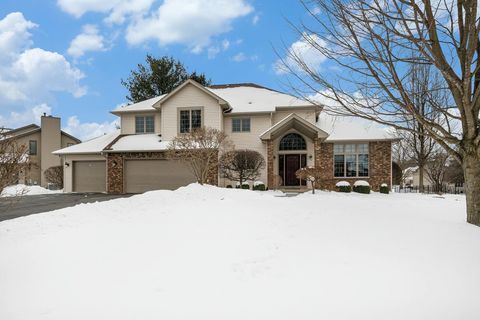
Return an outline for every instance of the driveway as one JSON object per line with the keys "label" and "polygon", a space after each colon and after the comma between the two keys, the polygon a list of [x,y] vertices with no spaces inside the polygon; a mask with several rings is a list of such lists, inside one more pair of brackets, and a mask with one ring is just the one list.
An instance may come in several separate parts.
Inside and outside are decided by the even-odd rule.
{"label": "driveway", "polygon": [[99,201],[105,201],[118,198],[129,197],[132,195],[114,195],[99,193],[60,193],[58,194],[35,195],[9,198],[10,197],[0,198],[0,221],[12,219],[37,213],[46,212],[67,207],[74,206],[81,203],[89,203]]}

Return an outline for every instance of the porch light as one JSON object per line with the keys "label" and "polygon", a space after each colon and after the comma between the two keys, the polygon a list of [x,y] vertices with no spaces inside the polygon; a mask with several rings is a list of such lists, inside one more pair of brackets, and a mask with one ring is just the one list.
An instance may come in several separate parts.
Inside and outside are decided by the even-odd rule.
{"label": "porch light", "polygon": [[312,160],[313,156],[311,154],[308,156],[310,160],[311,158]]}
{"label": "porch light", "polygon": [[65,161],[65,166],[68,167],[70,166],[70,163],[66,162]]}

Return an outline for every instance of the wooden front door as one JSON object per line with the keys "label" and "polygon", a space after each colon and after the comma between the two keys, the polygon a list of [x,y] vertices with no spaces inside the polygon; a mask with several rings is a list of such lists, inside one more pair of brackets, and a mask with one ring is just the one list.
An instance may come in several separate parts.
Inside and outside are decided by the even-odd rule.
{"label": "wooden front door", "polygon": [[295,174],[298,169],[300,169],[300,156],[297,154],[293,155],[285,155],[285,186],[299,186],[301,181],[297,178]]}

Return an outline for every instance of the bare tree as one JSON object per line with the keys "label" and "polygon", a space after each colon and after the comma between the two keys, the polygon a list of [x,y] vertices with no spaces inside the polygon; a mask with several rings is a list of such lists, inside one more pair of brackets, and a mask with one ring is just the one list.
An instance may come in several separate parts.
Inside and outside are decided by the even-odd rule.
{"label": "bare tree", "polygon": [[7,186],[17,183],[20,176],[21,172],[25,172],[28,168],[29,164],[26,145],[18,144],[14,138],[8,136],[8,131],[0,127],[0,193]]}
{"label": "bare tree", "polygon": [[259,152],[252,150],[234,150],[223,154],[220,159],[220,172],[223,177],[233,181],[238,181],[242,187],[244,181],[255,180],[260,176],[260,172],[265,166],[265,161],[263,156]]}
{"label": "bare tree", "polygon": [[449,157],[445,152],[439,152],[434,154],[432,158],[426,165],[426,172],[428,177],[432,184],[433,189],[438,193],[442,193],[442,189],[445,179]]}
{"label": "bare tree", "polygon": [[320,168],[312,167],[305,167],[298,170],[297,170],[295,174],[298,179],[304,180],[310,182],[312,187],[312,194],[314,194],[317,181],[320,180],[322,170]]}
{"label": "bare tree", "polygon": [[56,184],[55,185],[59,188],[63,188],[63,166],[55,166],[49,168],[44,172],[46,180],[50,183]]}
{"label": "bare tree", "polygon": [[[444,84],[439,77],[437,73],[433,72],[430,65],[422,64],[412,64],[407,77],[407,82],[406,86],[415,111],[422,117],[427,117],[433,119],[440,116],[434,106],[441,105],[446,105],[448,101],[447,91]],[[418,168],[419,176],[419,189],[422,193],[424,189],[424,183],[425,167],[439,147],[435,140],[430,137],[423,124],[410,114],[404,115],[405,125],[412,130],[397,130],[397,133],[401,140],[409,159],[413,161]]]}
{"label": "bare tree", "polygon": [[215,177],[218,169],[219,161],[219,155],[227,152],[233,149],[233,145],[224,132],[213,128],[203,127],[190,131],[189,133],[181,134],[174,138],[169,145],[167,155],[171,159],[177,159],[183,161],[188,165],[195,176],[198,183],[202,184],[209,183],[214,183]]}
{"label": "bare tree", "polygon": [[[431,137],[462,165],[466,182],[467,222],[480,226],[480,126],[479,118],[480,104],[480,60],[478,0],[455,1],[409,0],[301,0],[313,19],[313,24],[302,23],[295,27],[304,41],[321,56],[326,57],[332,66],[327,73],[321,73],[300,54],[294,50],[288,50],[283,66],[294,77],[289,80],[298,94],[313,101],[312,95],[323,98],[326,109],[338,114],[353,115],[398,129],[419,133],[418,127],[411,128],[405,118],[409,117],[421,124],[426,134]],[[411,65],[429,64],[440,75],[448,93],[449,103],[435,104],[431,98],[434,114],[421,114],[415,106],[408,84],[408,75]],[[313,2],[323,14],[317,15],[310,11]]]}

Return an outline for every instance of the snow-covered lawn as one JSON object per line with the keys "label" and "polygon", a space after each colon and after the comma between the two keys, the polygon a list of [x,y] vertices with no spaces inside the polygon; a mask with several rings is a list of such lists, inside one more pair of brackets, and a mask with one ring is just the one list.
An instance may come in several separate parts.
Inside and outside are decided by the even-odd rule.
{"label": "snow-covered lawn", "polygon": [[40,186],[34,186],[36,185],[29,186],[22,184],[18,184],[16,185],[8,186],[3,189],[0,195],[0,197],[11,197],[29,195],[36,195],[47,194],[60,193],[64,191],[60,190],[51,190],[44,188]]}
{"label": "snow-covered lawn", "polygon": [[277,197],[278,193],[216,188],[192,185],[175,191],[156,191],[128,198],[78,206],[43,214],[33,215],[0,223],[0,320],[54,319],[65,320],[178,319],[237,320],[256,319],[292,320],[305,319],[390,319],[463,319],[480,319],[480,229],[465,223],[465,202],[463,197],[408,194],[346,194],[321,192],[293,197]]}

